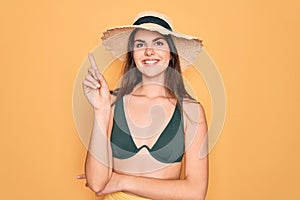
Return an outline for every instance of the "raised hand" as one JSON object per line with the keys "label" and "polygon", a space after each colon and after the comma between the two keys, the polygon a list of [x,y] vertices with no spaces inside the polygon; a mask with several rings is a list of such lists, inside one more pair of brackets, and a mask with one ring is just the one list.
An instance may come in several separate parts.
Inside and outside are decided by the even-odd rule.
{"label": "raised hand", "polygon": [[89,102],[93,107],[96,110],[100,109],[104,107],[109,106],[111,105],[110,94],[108,85],[104,78],[99,71],[97,67],[96,62],[92,54],[90,53],[89,52],[88,57],[91,65],[88,70],[88,74],[87,74],[85,79],[83,82],[83,87],[84,93]]}

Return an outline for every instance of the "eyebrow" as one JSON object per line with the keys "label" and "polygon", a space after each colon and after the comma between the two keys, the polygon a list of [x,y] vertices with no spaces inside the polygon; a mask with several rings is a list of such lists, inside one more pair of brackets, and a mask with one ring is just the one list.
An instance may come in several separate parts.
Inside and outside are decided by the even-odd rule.
{"label": "eyebrow", "polygon": [[[152,42],[154,42],[161,39],[166,40],[166,39],[162,37],[158,37],[152,40]],[[135,42],[139,42],[146,43],[144,40],[138,39],[133,41]]]}
{"label": "eyebrow", "polygon": [[136,39],[138,40],[134,40],[134,42],[140,42],[145,43],[145,41],[144,40]]}

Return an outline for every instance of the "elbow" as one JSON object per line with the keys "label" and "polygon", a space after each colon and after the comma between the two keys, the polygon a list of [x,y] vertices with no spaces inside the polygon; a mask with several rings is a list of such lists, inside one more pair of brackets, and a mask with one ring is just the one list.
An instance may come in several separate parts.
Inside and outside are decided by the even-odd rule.
{"label": "elbow", "polygon": [[198,188],[193,191],[195,192],[192,192],[193,196],[191,199],[196,200],[205,200],[207,191],[207,187],[202,188],[204,187],[199,188],[198,186]]}
{"label": "elbow", "polygon": [[202,182],[201,186],[199,183],[198,185],[194,183],[193,182],[191,188],[190,186],[189,197],[186,199],[197,200],[205,200],[207,191],[207,184],[203,184]]}
{"label": "elbow", "polygon": [[87,181],[88,186],[93,192],[97,193],[103,190],[107,183],[106,181],[97,182],[91,181]]}
{"label": "elbow", "polygon": [[195,197],[194,200],[205,200],[205,196],[197,196],[199,197]]}
{"label": "elbow", "polygon": [[104,187],[94,186],[89,186],[89,187],[93,192],[97,194],[98,193],[103,190]]}
{"label": "elbow", "polygon": [[87,187],[93,191],[93,192],[97,193],[103,190],[109,180],[109,178],[105,175],[103,174],[101,175],[93,173],[91,174],[87,172],[86,171],[86,175]]}
{"label": "elbow", "polygon": [[204,195],[200,193],[199,194],[199,190],[198,192],[191,193],[191,195],[189,199],[194,200],[205,200],[205,195]]}
{"label": "elbow", "polygon": [[104,175],[100,176],[95,174],[89,174],[87,173],[86,179],[87,183],[87,187],[93,191],[93,192],[97,193],[102,191],[105,187],[109,180],[109,178],[108,177]]}

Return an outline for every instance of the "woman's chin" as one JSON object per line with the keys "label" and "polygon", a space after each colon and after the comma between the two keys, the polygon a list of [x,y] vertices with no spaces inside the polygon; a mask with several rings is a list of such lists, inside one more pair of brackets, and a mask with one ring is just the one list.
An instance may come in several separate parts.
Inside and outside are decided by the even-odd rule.
{"label": "woman's chin", "polygon": [[160,65],[145,65],[143,66],[142,66],[140,70],[143,76],[150,78],[160,77],[164,72],[167,67]]}

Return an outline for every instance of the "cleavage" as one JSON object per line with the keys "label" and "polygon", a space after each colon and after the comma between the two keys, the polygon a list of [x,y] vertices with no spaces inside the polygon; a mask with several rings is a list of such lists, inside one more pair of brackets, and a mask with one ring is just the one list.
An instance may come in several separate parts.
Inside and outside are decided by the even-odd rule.
{"label": "cleavage", "polygon": [[144,145],[148,146],[150,149],[156,142],[167,126],[171,120],[175,109],[175,105],[170,104],[170,102],[162,104],[161,101],[155,101],[151,103],[147,101],[140,101],[144,99],[138,99],[134,101],[130,98],[130,104],[128,104],[128,99],[124,98],[123,106],[127,125],[128,125],[129,131],[134,142],[137,148],[139,148]]}

